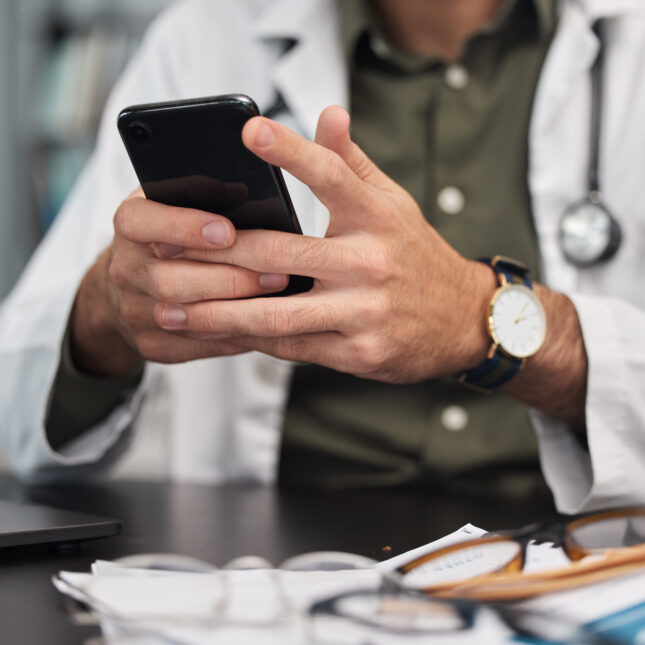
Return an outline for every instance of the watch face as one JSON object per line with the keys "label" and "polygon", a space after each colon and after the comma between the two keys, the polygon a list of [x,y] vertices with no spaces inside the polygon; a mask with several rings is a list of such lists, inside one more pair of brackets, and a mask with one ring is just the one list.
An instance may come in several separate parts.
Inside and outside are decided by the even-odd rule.
{"label": "watch face", "polygon": [[514,357],[521,358],[527,357],[535,353],[543,343],[546,332],[546,316],[541,303],[535,293],[525,286],[512,284],[504,286],[496,291],[491,302],[489,318],[489,328],[494,341],[500,345],[504,351]]}

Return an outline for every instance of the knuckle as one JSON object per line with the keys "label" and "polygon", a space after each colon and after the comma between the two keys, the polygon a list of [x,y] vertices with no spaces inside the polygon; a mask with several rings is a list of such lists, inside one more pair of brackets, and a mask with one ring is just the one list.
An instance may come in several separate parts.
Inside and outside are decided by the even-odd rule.
{"label": "knuckle", "polygon": [[151,331],[149,332],[142,332],[136,336],[135,341],[136,349],[143,358],[147,360],[154,360],[160,362],[164,362],[160,359],[163,355],[163,349],[165,342],[164,337],[157,333]]}
{"label": "knuckle", "polygon": [[168,229],[169,242],[172,244],[176,244],[180,246],[184,245],[185,232],[187,223],[186,220],[186,213],[179,214],[175,210],[171,210],[172,214],[169,218]]}
{"label": "knuckle", "polygon": [[361,324],[368,328],[380,328],[383,324],[389,320],[392,313],[392,308],[390,300],[385,294],[381,293],[373,294],[363,297],[358,307]]}
{"label": "knuckle", "polygon": [[219,310],[215,302],[202,303],[199,307],[195,322],[198,330],[206,333],[209,337],[220,332],[224,329],[227,331],[228,335],[233,336],[241,333],[238,322],[235,317],[225,312]]}
{"label": "knuckle", "polygon": [[163,302],[174,302],[177,298],[177,287],[174,270],[170,269],[166,269],[163,264],[156,263],[153,267],[146,269],[148,289],[149,293],[156,299]]}
{"label": "knuckle", "polygon": [[335,154],[331,154],[328,158],[328,160],[324,167],[322,182],[327,189],[336,190],[343,186],[346,180],[346,168],[344,163],[340,157]]}
{"label": "knuckle", "polygon": [[233,299],[237,299],[245,295],[244,293],[242,281],[240,274],[234,268],[228,271],[227,277],[229,296]]}
{"label": "knuckle", "polygon": [[117,307],[120,318],[127,323],[130,324],[138,320],[138,308],[133,299],[129,298],[127,297],[121,297],[118,302]]}
{"label": "knuckle", "polygon": [[354,371],[359,374],[368,375],[382,371],[387,364],[388,356],[386,348],[380,337],[374,334],[366,334],[354,340],[352,347],[352,352],[354,359]]}
{"label": "knuckle", "polygon": [[291,332],[292,326],[292,318],[289,311],[279,306],[274,305],[267,308],[263,315],[262,326],[270,335],[277,336],[287,335]]}
{"label": "knuckle", "polygon": [[137,197],[132,197],[123,201],[118,208],[114,217],[114,229],[117,234],[122,237],[130,237],[137,215],[137,211],[143,198]]}
{"label": "knuckle", "polygon": [[293,259],[300,265],[315,267],[324,270],[330,267],[337,267],[341,265],[342,261],[342,255],[336,247],[332,244],[328,244],[328,240],[321,240],[316,238],[307,239],[305,243],[300,245],[293,250]]}
{"label": "knuckle", "polygon": [[120,289],[124,288],[127,284],[128,280],[128,272],[125,267],[125,265],[113,256],[108,266],[108,271],[107,271],[109,280]]}
{"label": "knuckle", "polygon": [[369,277],[370,283],[381,285],[385,284],[393,279],[396,273],[396,265],[391,256],[383,245],[378,244],[374,244],[366,248],[357,249],[357,251],[354,255],[354,268],[355,272],[362,276]]}
{"label": "knuckle", "polygon": [[265,265],[269,267],[279,267],[283,265],[287,256],[287,249],[282,238],[278,236],[274,236],[271,240],[264,248],[263,253],[263,257],[262,259]]}
{"label": "knuckle", "polygon": [[118,287],[122,287],[122,273],[120,265],[113,260],[109,263],[107,271],[108,279],[114,284]]}
{"label": "knuckle", "polygon": [[395,279],[398,271],[398,266],[387,252],[381,251],[377,251],[372,261],[373,267],[373,276],[378,285],[384,285]]}

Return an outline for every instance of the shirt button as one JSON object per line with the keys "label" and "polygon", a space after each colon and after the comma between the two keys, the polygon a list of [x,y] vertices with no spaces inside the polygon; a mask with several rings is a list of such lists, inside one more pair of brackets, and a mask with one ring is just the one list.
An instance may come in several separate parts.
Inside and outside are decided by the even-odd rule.
{"label": "shirt button", "polygon": [[469,84],[469,74],[467,70],[464,66],[454,62],[446,67],[444,78],[447,86],[454,90],[462,90]]}
{"label": "shirt button", "polygon": [[453,186],[446,186],[439,191],[437,195],[437,203],[440,210],[447,214],[452,215],[460,213],[463,209],[465,205],[465,196],[461,190]]}
{"label": "shirt button", "polygon": [[445,429],[454,432],[460,431],[466,428],[469,420],[469,416],[466,410],[462,406],[452,405],[454,406],[449,406],[444,409],[441,414],[441,422]]}
{"label": "shirt button", "polygon": [[382,59],[387,59],[391,57],[391,52],[390,48],[386,42],[382,38],[378,36],[372,36],[370,40],[370,46],[372,50],[376,55]]}

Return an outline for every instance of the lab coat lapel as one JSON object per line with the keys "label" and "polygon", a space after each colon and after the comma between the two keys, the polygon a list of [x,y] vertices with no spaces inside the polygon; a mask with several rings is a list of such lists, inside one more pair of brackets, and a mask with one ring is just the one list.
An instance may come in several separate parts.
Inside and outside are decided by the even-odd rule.
{"label": "lab coat lapel", "polygon": [[589,17],[577,3],[564,2],[559,20],[559,25],[543,67],[537,90],[531,127],[531,139],[536,139],[545,131],[561,111],[562,106],[577,88],[577,82],[591,67],[597,53],[599,44],[589,21]]}
{"label": "lab coat lapel", "polygon": [[[271,78],[272,85],[281,96],[294,123],[287,119],[280,119],[313,141],[318,118],[324,107],[334,104],[349,108],[348,76],[337,29],[338,20],[336,3],[329,0],[302,0],[296,3],[291,0],[279,0],[270,4],[258,18],[254,26],[255,36],[261,40],[292,40],[295,44],[284,53],[274,66]],[[287,173],[285,178],[298,212],[304,233],[323,237],[329,222],[329,213],[323,204]],[[307,194],[312,201],[310,210],[299,205],[304,204]]]}
{"label": "lab coat lapel", "polygon": [[306,136],[313,139],[319,114],[327,105],[336,104],[348,107],[348,81],[337,30],[336,4],[328,0],[305,0],[295,3],[291,0],[280,0],[270,5],[257,21],[254,30],[257,37],[267,39],[293,39],[297,43],[282,56],[274,67],[272,78],[273,85],[282,96],[289,110]]}
{"label": "lab coat lapel", "polygon": [[546,130],[561,111],[562,107],[577,89],[579,79],[588,73],[592,66],[598,51],[599,43],[592,26],[599,19],[610,18],[630,13],[643,14],[645,7],[643,0],[563,0],[559,5],[560,12],[558,28],[543,67],[539,84],[537,90],[531,128],[531,139],[534,140]]}

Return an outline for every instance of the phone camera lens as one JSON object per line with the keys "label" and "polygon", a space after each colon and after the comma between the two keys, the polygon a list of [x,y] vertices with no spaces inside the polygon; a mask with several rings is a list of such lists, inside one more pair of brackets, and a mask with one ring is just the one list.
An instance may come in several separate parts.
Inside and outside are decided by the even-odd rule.
{"label": "phone camera lens", "polygon": [[127,127],[132,138],[138,141],[143,141],[147,140],[150,135],[150,130],[148,125],[139,121],[135,121]]}

